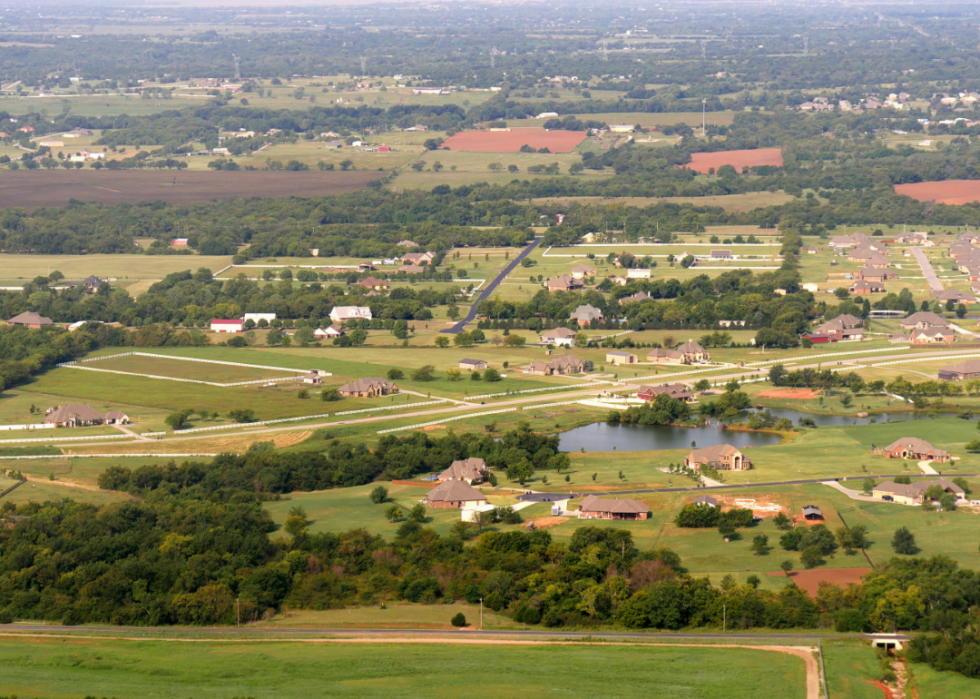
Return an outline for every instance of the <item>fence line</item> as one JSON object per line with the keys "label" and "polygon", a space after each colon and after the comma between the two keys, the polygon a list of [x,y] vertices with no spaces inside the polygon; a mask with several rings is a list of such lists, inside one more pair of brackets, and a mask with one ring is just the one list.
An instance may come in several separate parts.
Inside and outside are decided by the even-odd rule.
{"label": "fence line", "polygon": [[5,444],[52,442],[84,441],[101,440],[124,439],[133,439],[133,436],[129,434],[111,434],[109,435],[59,438],[55,435],[45,438],[23,439],[0,440],[0,445]]}
{"label": "fence line", "polygon": [[92,362],[128,356],[137,356],[170,359],[177,361],[183,361],[222,365],[247,368],[264,369],[290,372],[295,373],[306,373],[310,370],[304,370],[264,365],[257,365],[221,360],[217,360],[152,353],[136,351],[125,352],[65,362],[57,366],[62,366]]}
{"label": "fence line", "polygon": [[584,388],[588,388],[608,385],[613,382],[603,382],[575,385],[552,386],[543,388],[530,389],[515,391],[464,397],[465,401],[477,400],[489,398],[504,397],[522,394],[550,391],[565,390],[580,390]]}
{"label": "fence line", "polygon": [[518,411],[517,406],[508,408],[495,410],[444,418],[440,420],[393,428],[378,431],[376,434],[385,434],[400,431],[417,429],[440,424],[451,421],[476,417],[513,412]]}
{"label": "fence line", "polygon": [[980,357],[980,353],[973,353],[950,355],[923,357],[919,357],[911,359],[894,360],[887,362],[881,362],[869,365],[873,367],[878,367],[919,362],[952,359],[964,359]]}
{"label": "fence line", "polygon": [[44,459],[61,458],[119,458],[123,457],[130,458],[164,458],[177,457],[181,458],[196,457],[215,457],[220,454],[214,453],[162,453],[158,454],[154,453],[141,453],[139,454],[76,454],[42,455],[6,456],[0,454],[0,460]]}
{"label": "fence line", "polygon": [[360,413],[387,410],[391,410],[405,408],[412,408],[449,402],[447,399],[441,399],[422,402],[397,405],[386,406],[345,411],[335,413],[335,417]]}

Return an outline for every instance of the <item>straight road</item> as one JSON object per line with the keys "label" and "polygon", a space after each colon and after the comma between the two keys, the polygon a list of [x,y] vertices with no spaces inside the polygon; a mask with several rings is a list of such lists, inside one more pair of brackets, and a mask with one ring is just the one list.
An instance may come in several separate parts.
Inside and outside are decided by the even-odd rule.
{"label": "straight road", "polygon": [[516,267],[528,254],[541,244],[543,237],[538,236],[513,260],[507,266],[504,270],[485,287],[477,298],[472,304],[466,317],[458,322],[450,328],[441,331],[441,332],[451,334],[457,334],[463,331],[466,324],[473,321],[476,316],[478,303],[489,298],[496,288]]}
{"label": "straight road", "polygon": [[934,291],[942,292],[944,290],[941,282],[935,272],[929,260],[928,260],[921,247],[912,247],[910,248],[920,267],[931,289]]}

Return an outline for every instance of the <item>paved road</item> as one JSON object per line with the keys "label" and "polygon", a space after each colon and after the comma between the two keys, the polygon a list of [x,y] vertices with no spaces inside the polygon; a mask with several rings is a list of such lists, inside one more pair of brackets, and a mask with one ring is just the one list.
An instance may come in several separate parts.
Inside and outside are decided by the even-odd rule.
{"label": "paved road", "polygon": [[[722,484],[699,488],[691,486],[687,487],[676,487],[614,491],[603,491],[599,494],[606,496],[685,492],[702,492],[710,490],[729,489],[747,489],[771,487],[788,485],[815,484],[846,479],[855,480],[862,480],[867,477],[872,477],[876,479],[890,479],[910,475],[906,473],[893,475],[879,474],[868,474],[844,476],[837,478],[827,477],[811,479],[803,479],[773,482],[765,482],[730,484]],[[583,497],[584,494],[564,493],[544,493],[534,492],[521,495],[516,499],[526,502],[553,502],[559,500]],[[954,477],[977,478],[980,474],[963,474],[956,472]],[[921,476],[912,476],[917,478]]]}
{"label": "paved road", "polygon": [[[561,640],[576,639],[625,639],[648,640],[676,639],[773,641],[831,639],[843,638],[840,634],[813,632],[802,630],[783,634],[771,633],[730,633],[708,632],[701,633],[657,632],[627,632],[528,630],[500,630],[460,631],[427,629],[403,629],[275,627],[258,628],[252,627],[196,627],[192,629],[173,627],[82,626],[74,627],[28,624],[14,624],[3,627],[3,634],[46,632],[61,635],[83,635],[91,632],[126,634],[132,633],[144,638],[158,633],[162,639],[179,637],[185,632],[198,639],[202,633],[232,636],[256,636],[262,634],[316,636],[368,636],[391,637],[396,636],[455,637],[464,634],[467,639],[482,638],[528,638]],[[899,634],[897,638],[907,641],[910,636]],[[852,637],[873,638],[872,633]]]}
{"label": "paved road", "polygon": [[934,291],[943,292],[943,286],[935,272],[929,260],[928,260],[921,247],[912,247],[910,248],[920,267],[931,289]]}
{"label": "paved road", "polygon": [[483,289],[478,297],[472,304],[466,317],[458,322],[450,328],[440,331],[444,333],[457,334],[463,331],[466,324],[473,321],[476,316],[478,303],[489,298],[498,285],[509,275],[524,258],[542,242],[543,238],[539,236],[534,238],[532,242],[495,278]]}

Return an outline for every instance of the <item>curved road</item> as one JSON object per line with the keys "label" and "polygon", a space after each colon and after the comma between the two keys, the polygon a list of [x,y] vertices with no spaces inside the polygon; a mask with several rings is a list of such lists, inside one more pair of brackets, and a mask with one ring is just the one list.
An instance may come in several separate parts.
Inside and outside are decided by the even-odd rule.
{"label": "curved road", "polygon": [[495,278],[483,289],[478,297],[472,304],[468,313],[465,317],[450,328],[442,330],[441,332],[451,334],[457,334],[463,331],[466,324],[473,321],[477,313],[477,304],[482,301],[488,299],[496,288],[516,267],[522,260],[542,242],[543,237],[539,236],[534,238],[532,242]]}

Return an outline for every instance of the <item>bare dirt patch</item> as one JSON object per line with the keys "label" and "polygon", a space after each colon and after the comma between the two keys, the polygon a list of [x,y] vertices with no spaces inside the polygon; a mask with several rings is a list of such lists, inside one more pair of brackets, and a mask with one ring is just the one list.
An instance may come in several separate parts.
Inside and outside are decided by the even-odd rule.
{"label": "bare dirt patch", "polygon": [[758,398],[787,399],[808,399],[818,397],[821,392],[809,389],[777,389],[775,390],[765,391],[758,394]]}
{"label": "bare dirt patch", "polygon": [[895,185],[894,189],[897,194],[904,195],[923,202],[933,202],[951,205],[960,205],[980,201],[980,180],[947,180],[935,182],[923,182]]}
{"label": "bare dirt patch", "polygon": [[754,516],[765,518],[774,517],[780,513],[788,513],[789,509],[785,506],[777,502],[770,497],[739,494],[740,495],[719,495],[714,496],[720,504],[732,508],[751,509]]}
{"label": "bare dirt patch", "polygon": [[458,133],[445,141],[443,146],[451,150],[508,153],[518,153],[523,145],[528,145],[536,149],[547,147],[551,153],[563,153],[572,152],[586,137],[587,133],[572,131],[517,130],[504,132],[472,131]]}
{"label": "bare dirt patch", "polygon": [[[820,582],[826,582],[838,585],[843,588],[852,584],[860,584],[862,576],[870,572],[871,568],[842,568],[840,569],[817,569],[791,572],[790,576],[798,587],[803,590],[812,598],[816,597]],[[772,577],[779,577],[785,574],[781,571],[775,571],[767,574]]]}
{"label": "bare dirt patch", "polygon": [[377,172],[287,172],[269,171],[247,172],[171,172],[152,170],[94,171],[90,170],[72,171],[57,170],[7,173],[0,176],[0,208],[14,207],[62,206],[71,199],[109,204],[147,200],[160,200],[172,203],[187,203],[217,199],[290,196],[309,197],[348,193],[363,189],[370,181],[380,179],[383,175]]}
{"label": "bare dirt patch", "polygon": [[731,165],[740,173],[743,167],[773,166],[780,167],[784,164],[781,149],[776,148],[762,149],[725,151],[709,153],[698,153],[692,154],[692,160],[686,167],[702,174],[707,174],[712,167],[716,170],[724,165]]}
{"label": "bare dirt patch", "polygon": [[546,529],[558,526],[569,520],[569,517],[541,517],[529,520],[528,521],[530,524],[532,521],[537,529]]}

